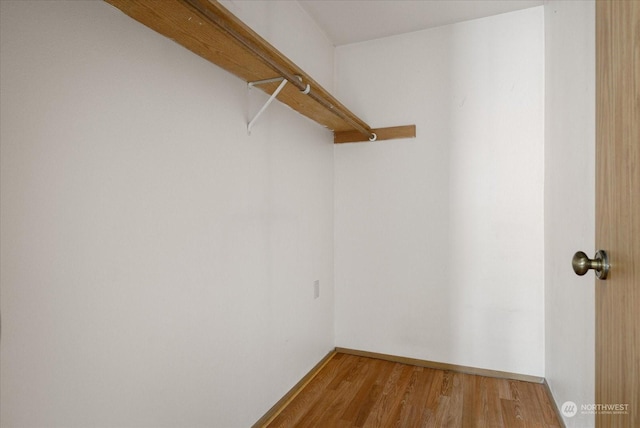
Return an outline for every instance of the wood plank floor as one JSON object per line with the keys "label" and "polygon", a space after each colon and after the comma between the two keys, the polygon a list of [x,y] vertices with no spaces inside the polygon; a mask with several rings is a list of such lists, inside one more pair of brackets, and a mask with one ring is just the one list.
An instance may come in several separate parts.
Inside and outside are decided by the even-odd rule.
{"label": "wood plank floor", "polygon": [[561,427],[543,385],[527,382],[486,377],[426,368],[340,353],[336,353],[318,373],[266,427],[320,427],[324,428],[349,427]]}

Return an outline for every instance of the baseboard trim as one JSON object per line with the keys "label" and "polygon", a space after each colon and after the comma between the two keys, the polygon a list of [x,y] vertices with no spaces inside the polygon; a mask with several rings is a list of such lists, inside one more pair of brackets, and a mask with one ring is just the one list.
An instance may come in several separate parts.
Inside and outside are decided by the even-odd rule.
{"label": "baseboard trim", "polygon": [[335,350],[331,351],[317,364],[297,383],[277,402],[251,427],[254,428],[260,428],[266,426],[274,420],[281,412],[304,388],[336,354]]}
{"label": "baseboard trim", "polygon": [[379,353],[346,348],[336,347],[335,351],[341,353],[364,357],[373,358],[394,362],[435,369],[452,371],[461,373],[477,375],[496,378],[517,380],[535,383],[543,383],[545,378],[536,376],[500,371],[492,370],[438,362]]}
{"label": "baseboard trim", "polygon": [[558,420],[561,424],[561,428],[566,428],[566,425],[562,417],[560,410],[557,405],[555,398],[546,379],[546,377],[543,381],[544,388],[545,386],[546,393],[552,405]]}
{"label": "baseboard trim", "polygon": [[503,379],[508,379],[543,384],[560,422],[566,428],[550,389],[545,378],[534,376],[508,372],[485,369],[412,358],[353,349],[338,347],[330,352],[317,364],[277,402],[251,427],[254,428],[261,428],[266,426],[272,422],[282,411],[315,377],[324,367],[337,353],[341,353],[358,356],[423,367],[436,369]]}

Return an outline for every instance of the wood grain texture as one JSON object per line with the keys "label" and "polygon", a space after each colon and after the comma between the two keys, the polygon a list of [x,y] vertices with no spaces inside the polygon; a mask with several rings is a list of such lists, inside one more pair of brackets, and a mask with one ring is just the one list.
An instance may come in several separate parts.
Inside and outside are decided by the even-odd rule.
{"label": "wood grain texture", "polygon": [[514,380],[500,379],[429,368],[342,353],[338,352],[295,398],[267,424],[254,426],[277,427],[450,427],[558,427],[562,426],[553,412],[544,385]]}
{"label": "wood grain texture", "polygon": [[[169,38],[198,55],[228,71],[247,82],[279,77],[276,71],[225,32],[199,11],[183,0],[104,0],[129,16],[148,27]],[[290,74],[300,76],[303,82],[311,85],[312,91],[331,104],[333,108],[329,110],[306,95],[293,85],[287,85],[276,98],[295,110],[322,125],[334,131],[348,131],[354,129],[353,125],[337,116],[332,110],[339,110],[364,128],[371,129],[368,125],[347,108],[300,68],[216,1],[199,0],[197,5],[207,12],[223,19],[225,24],[263,50],[266,56],[274,60]],[[258,87],[270,95],[277,87],[278,83],[259,85]]]}
{"label": "wood grain texture", "polygon": [[[377,136],[376,142],[377,141],[406,138],[416,138],[416,125],[404,125],[406,126],[401,126],[371,129]],[[359,142],[369,142],[369,140],[362,134],[356,131],[336,131],[334,134],[334,143],[337,144]]]}
{"label": "wood grain texture", "polygon": [[596,405],[627,405],[626,414],[598,411],[596,415],[597,427],[640,427],[640,1],[596,1],[596,246],[609,252],[611,271],[606,281],[596,281]]}
{"label": "wood grain texture", "polygon": [[392,355],[352,349],[339,347],[335,347],[336,352],[359,356],[380,359],[388,361],[442,370],[499,378],[518,380],[536,383],[542,383],[544,378],[535,376],[485,369],[432,361],[418,359]]}
{"label": "wood grain texture", "polygon": [[[278,413],[292,401],[299,393],[304,388],[309,384],[336,354],[336,351],[331,351],[317,364],[277,402],[269,411],[252,426],[256,427],[263,426],[269,423],[272,419],[276,417]],[[332,374],[329,372],[324,372],[324,377]]]}
{"label": "wood grain texture", "polygon": [[[566,427],[560,415],[560,411],[554,399],[550,399],[546,401],[550,404],[547,406],[543,405],[543,409],[542,409],[545,414],[545,421],[557,419],[561,424],[563,428]],[[552,392],[548,383],[545,378],[543,382],[544,390],[546,391],[536,391],[540,403],[544,403],[544,396],[551,398],[553,397]]]}

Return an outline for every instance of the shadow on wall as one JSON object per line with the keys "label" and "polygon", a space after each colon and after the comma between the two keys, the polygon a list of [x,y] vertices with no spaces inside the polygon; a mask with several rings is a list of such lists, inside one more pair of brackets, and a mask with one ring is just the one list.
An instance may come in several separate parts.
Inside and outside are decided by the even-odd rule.
{"label": "shadow on wall", "polygon": [[[339,47],[336,54],[339,96],[371,123],[414,122],[418,131],[417,139],[335,147],[336,225],[336,334],[338,346],[537,376],[543,375],[543,220],[543,115],[544,49],[542,7],[374,41]],[[372,67],[369,59],[374,57],[386,59]]]}

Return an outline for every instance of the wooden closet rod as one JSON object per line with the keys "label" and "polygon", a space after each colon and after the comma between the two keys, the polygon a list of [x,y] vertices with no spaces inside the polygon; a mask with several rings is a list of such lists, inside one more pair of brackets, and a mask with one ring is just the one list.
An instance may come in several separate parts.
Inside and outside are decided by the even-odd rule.
{"label": "wooden closet rod", "polygon": [[229,26],[222,18],[214,13],[199,0],[183,0],[188,4],[242,45],[252,53],[261,59],[266,65],[315,101],[334,114],[351,125],[358,131],[363,134],[371,141],[375,141],[377,137],[369,128],[364,127],[347,115],[335,108],[335,106],[314,92],[310,85],[302,82],[301,78],[291,73],[279,64],[265,51]]}
{"label": "wooden closet rod", "polygon": [[[216,0],[104,0],[139,22],[165,36],[205,59],[215,64],[269,95],[271,100],[276,99],[303,115],[333,131],[335,144],[344,143],[386,140],[400,138],[414,138],[416,134],[416,125],[410,125],[373,129],[300,68],[229,11]],[[252,119],[246,127],[251,127]],[[290,83],[287,87],[281,83]]]}

